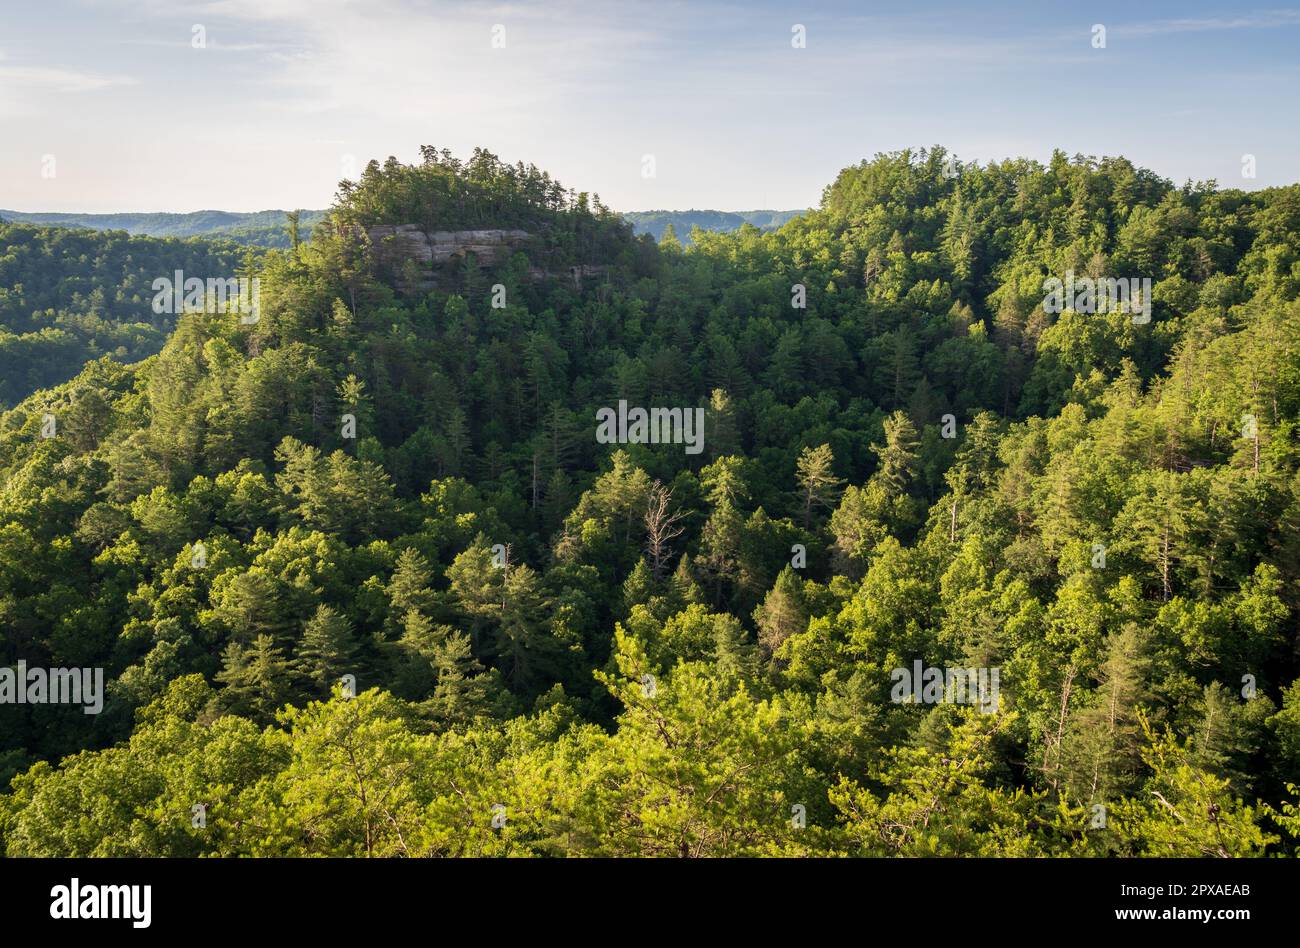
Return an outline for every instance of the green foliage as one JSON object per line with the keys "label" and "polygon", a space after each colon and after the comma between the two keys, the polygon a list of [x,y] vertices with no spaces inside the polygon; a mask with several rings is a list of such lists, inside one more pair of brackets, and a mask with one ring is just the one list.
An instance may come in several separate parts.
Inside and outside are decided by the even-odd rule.
{"label": "green foliage", "polygon": [[298,226],[308,232],[327,215],[325,211],[292,211],[271,210],[256,212],[199,211],[187,213],[129,213],[107,214],[33,213],[0,210],[0,217],[7,221],[70,228],[85,228],[101,231],[124,231],[134,236],[146,236],[158,238],[200,238],[228,241],[235,244],[289,249],[293,244],[287,219],[293,218]]}
{"label": "green foliage", "polygon": [[[1300,290],[1293,275],[1296,187],[1247,193],[1172,185],[1122,159],[1015,160],[945,175],[943,149],[883,155],[841,172],[817,208],[773,230],[694,231],[690,242],[641,238],[596,199],[478,150],[467,163],[429,147],[417,166],[372,162],[307,241],[252,262],[262,282],[261,320],[244,325],[231,313],[180,317],[163,346],[15,383],[0,428],[0,666],[101,666],[109,683],[103,715],[71,707],[0,704],[0,846],[10,855],[1295,855],[1300,774],[1300,539]],[[14,331],[39,333],[30,312],[64,305],[108,319],[144,292],[134,263],[124,277],[121,238],[6,226],[0,311]],[[460,259],[431,280],[399,278],[363,236],[373,224],[526,229],[532,236],[507,259]],[[1135,325],[1126,313],[1045,313],[1042,280],[1065,271],[1153,278],[1153,321]],[[595,441],[595,412],[616,403],[706,409],[704,449]],[[893,672],[916,666],[1000,671],[997,707],[893,697]],[[51,278],[40,247],[87,255],[103,242],[105,265]],[[202,248],[140,239],[130,253],[188,270]],[[794,283],[806,287],[807,309],[790,306]]]}
{"label": "green foliage", "polygon": [[[234,277],[240,256],[233,245],[195,240],[155,240],[128,236],[120,231],[101,233],[0,221],[0,408],[15,404],[36,390],[58,385],[77,375],[85,363],[108,356],[121,364],[134,362],[160,351],[176,317],[153,312],[154,280],[181,270],[195,277]],[[5,220],[18,219],[6,211]]]}

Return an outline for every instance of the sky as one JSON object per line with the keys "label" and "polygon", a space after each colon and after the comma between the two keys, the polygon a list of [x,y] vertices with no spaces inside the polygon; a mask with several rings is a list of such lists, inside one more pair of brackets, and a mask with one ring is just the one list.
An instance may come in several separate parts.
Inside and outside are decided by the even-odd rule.
{"label": "sky", "polygon": [[[1047,161],[1054,149],[1097,156],[1121,154],[1177,183],[1214,179],[1224,186],[1252,189],[1300,181],[1300,7],[1232,2],[969,2],[820,3],[543,0],[506,4],[423,0],[0,0],[0,208],[89,212],[231,210],[329,206],[340,178],[353,177],[372,158],[415,161],[423,143],[465,154],[482,145],[507,161],[533,162],[573,189],[595,192],[615,210],[801,208],[815,205],[840,169],[881,152],[941,144],[966,162],[1025,156]],[[1255,178],[1243,177],[1244,155],[1254,155]],[[653,155],[654,177],[642,172]]]}

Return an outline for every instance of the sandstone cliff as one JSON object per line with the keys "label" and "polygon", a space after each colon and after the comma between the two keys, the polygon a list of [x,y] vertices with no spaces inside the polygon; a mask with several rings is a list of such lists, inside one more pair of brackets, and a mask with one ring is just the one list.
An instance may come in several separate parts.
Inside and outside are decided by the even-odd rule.
{"label": "sandstone cliff", "polygon": [[[520,229],[495,229],[452,231],[426,231],[416,224],[385,225],[366,227],[365,232],[380,264],[391,269],[403,289],[432,288],[439,283],[439,268],[462,261],[471,254],[479,267],[492,267],[506,262],[514,252],[536,244],[535,235]],[[604,276],[606,266],[583,264],[564,268],[560,273],[534,266],[529,268],[529,278],[534,281],[558,278],[570,279],[578,289],[586,279]],[[414,287],[402,274],[409,272],[408,261],[416,263],[422,273]]]}

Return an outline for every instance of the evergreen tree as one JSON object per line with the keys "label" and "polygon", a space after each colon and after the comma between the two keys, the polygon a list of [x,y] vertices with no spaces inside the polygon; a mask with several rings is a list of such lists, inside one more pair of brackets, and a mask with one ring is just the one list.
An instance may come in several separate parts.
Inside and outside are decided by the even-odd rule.
{"label": "evergreen tree", "polygon": [[873,478],[881,483],[890,495],[900,495],[906,492],[908,484],[915,474],[919,438],[916,429],[907,415],[897,410],[884,423],[884,445],[872,445],[872,450],[880,458],[880,466]]}
{"label": "evergreen tree", "polygon": [[786,639],[805,628],[808,619],[802,596],[802,584],[792,569],[786,566],[778,576],[775,584],[767,594],[761,606],[755,611],[754,619],[759,631],[759,642],[769,655],[775,652]]}
{"label": "evergreen tree", "polygon": [[233,642],[228,645],[222,659],[222,667],[215,679],[224,686],[219,696],[221,706],[234,713],[245,715],[264,722],[270,720],[275,711],[287,700],[291,692],[292,668],[270,635],[257,635],[250,646],[241,646]]}
{"label": "evergreen tree", "polygon": [[804,529],[810,529],[812,514],[815,507],[833,507],[843,481],[834,476],[833,469],[834,458],[830,446],[824,444],[816,448],[805,448],[797,463],[797,480],[799,484]]}
{"label": "evergreen tree", "polygon": [[1131,623],[1112,635],[1100,672],[1101,680],[1090,705],[1074,714],[1062,750],[1065,769],[1065,786],[1072,799],[1083,804],[1110,803],[1131,790],[1138,775],[1144,745],[1139,715],[1147,702],[1149,661],[1143,634]]}
{"label": "evergreen tree", "polygon": [[347,618],[323,603],[306,625],[302,637],[296,646],[294,666],[298,673],[307,680],[317,694],[328,695],[344,673],[355,673],[354,658],[356,647],[351,624]]}

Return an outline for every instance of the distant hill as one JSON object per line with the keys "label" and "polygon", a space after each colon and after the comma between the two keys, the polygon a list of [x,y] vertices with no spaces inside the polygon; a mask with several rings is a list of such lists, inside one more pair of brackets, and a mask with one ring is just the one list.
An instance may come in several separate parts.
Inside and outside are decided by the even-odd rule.
{"label": "distant hill", "polygon": [[153,311],[154,280],[178,270],[200,278],[236,276],[247,257],[259,254],[260,250],[242,249],[231,242],[200,237],[164,238],[125,234],[121,229],[106,231],[18,222],[0,222],[0,408],[15,404],[37,389],[58,385],[77,375],[86,363],[109,354],[120,363],[132,363],[160,351],[175,321],[173,314]]}
{"label": "distant hill", "polygon": [[[158,237],[189,237],[224,238],[240,244],[270,247],[287,247],[289,243],[284,210],[237,212],[209,210],[186,213],[140,212],[109,214],[22,212],[0,209],[0,219],[14,222],[69,227],[83,227],[98,230],[123,230],[130,234]],[[624,213],[620,215],[633,224],[635,234],[648,233],[657,241],[661,239],[666,226],[671,223],[679,239],[688,244],[691,229],[696,226],[706,230],[730,232],[749,222],[762,230],[775,229],[804,210],[761,210],[732,212],[694,209],[685,211],[656,210]],[[309,238],[313,227],[326,213],[321,210],[303,210],[301,214],[300,232],[304,240]]]}
{"label": "distant hill", "polygon": [[792,218],[804,214],[805,210],[789,210],[785,211],[761,210],[731,212],[712,210],[692,210],[683,211],[657,210],[637,212],[626,212],[621,215],[633,224],[635,234],[650,233],[658,242],[662,237],[666,226],[671,223],[677,236],[684,243],[689,243],[689,235],[692,228],[697,226],[704,230],[727,232],[738,230],[744,223],[750,223],[762,230],[776,229]]}
{"label": "distant hill", "polygon": [[[231,212],[215,210],[206,210],[187,213],[139,212],[108,214],[22,212],[0,209],[0,219],[14,222],[69,227],[82,227],[97,230],[122,230],[132,235],[185,238],[190,237],[223,238],[240,244],[270,247],[287,247],[289,243],[285,211]],[[303,239],[308,238],[314,225],[326,214],[320,210],[303,210],[301,214],[300,228]]]}

